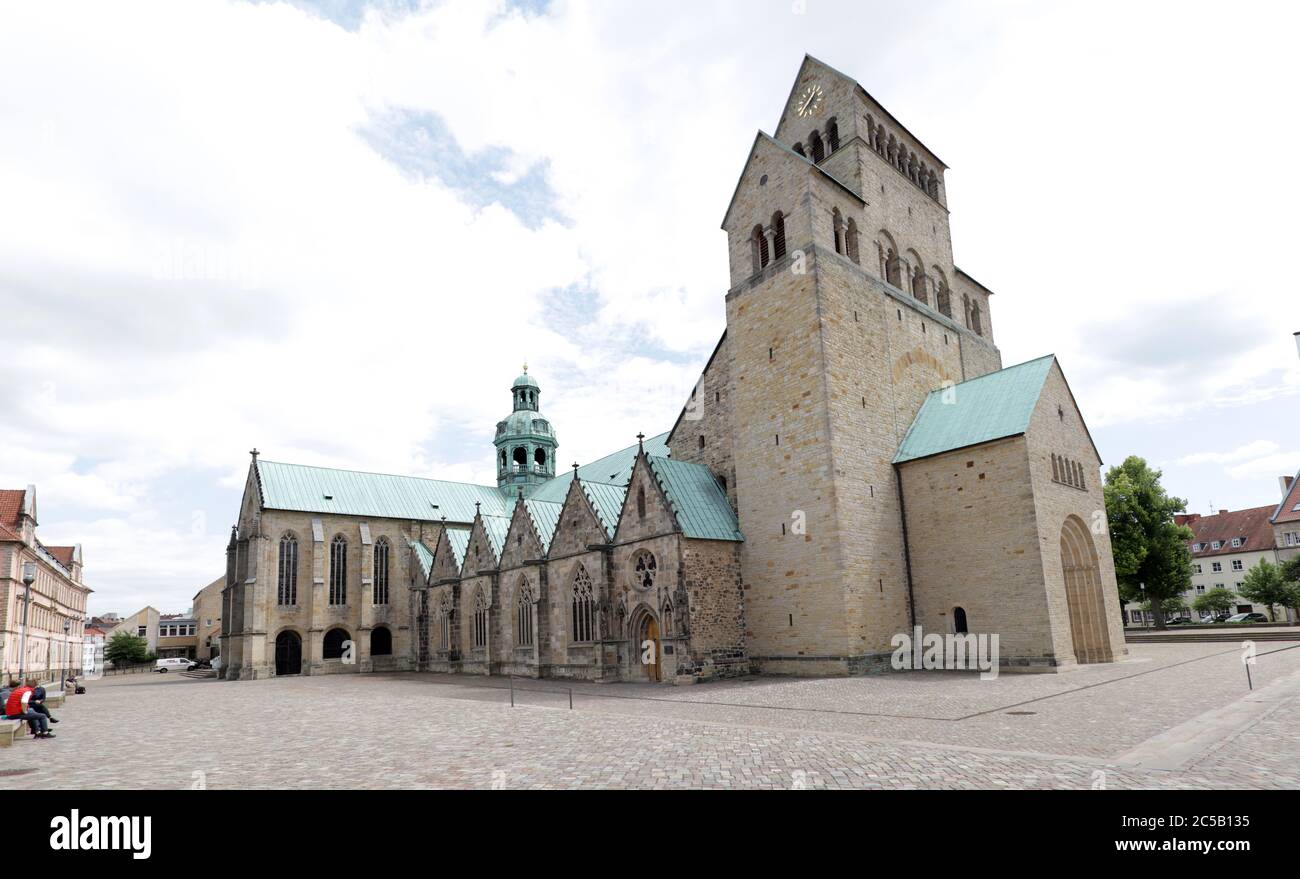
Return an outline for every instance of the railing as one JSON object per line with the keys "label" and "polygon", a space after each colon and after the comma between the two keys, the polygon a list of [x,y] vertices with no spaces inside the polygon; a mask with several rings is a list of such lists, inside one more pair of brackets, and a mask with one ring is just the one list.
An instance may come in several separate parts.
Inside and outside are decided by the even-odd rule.
{"label": "railing", "polygon": [[148,662],[144,663],[135,663],[122,665],[114,664],[107,664],[102,671],[102,675],[126,674],[147,672],[153,670],[157,667],[155,662]]}

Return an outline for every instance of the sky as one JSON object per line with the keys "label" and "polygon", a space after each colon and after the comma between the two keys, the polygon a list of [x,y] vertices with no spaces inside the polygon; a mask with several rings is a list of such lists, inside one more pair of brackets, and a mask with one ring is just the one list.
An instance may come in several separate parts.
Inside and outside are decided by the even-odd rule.
{"label": "sky", "polygon": [[91,612],[186,611],[195,592],[224,573],[224,553],[254,446],[266,459],[493,483],[493,426],[510,410],[509,383],[527,361],[567,461],[588,461],[671,426],[724,327],[727,246],[719,224],[757,128],[772,133],[805,51],[851,75],[944,158],[956,263],[995,291],[990,315],[1005,365],[1057,353],[1107,466],[1135,453],[1164,470],[1166,486],[1196,513],[1277,503],[1277,476],[1300,470],[1298,290],[1277,262],[1294,249],[1297,182],[1292,57],[1300,6],[1278,3],[835,2],[818,0],[646,3],[621,2],[141,0],[137,2],[6,4],[0,12],[0,309],[5,379],[0,385],[0,488],[36,484],[43,542],[83,544]]}

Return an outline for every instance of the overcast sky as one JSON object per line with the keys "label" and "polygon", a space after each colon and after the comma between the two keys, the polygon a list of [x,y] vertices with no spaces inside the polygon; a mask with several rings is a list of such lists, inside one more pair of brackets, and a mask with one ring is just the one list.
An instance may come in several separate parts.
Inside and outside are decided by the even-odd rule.
{"label": "overcast sky", "polygon": [[269,459],[492,483],[493,425],[510,409],[509,382],[527,360],[559,436],[561,461],[588,460],[670,427],[725,324],[726,246],[719,224],[756,129],[772,132],[805,51],[853,76],[945,159],[957,264],[996,291],[991,314],[1005,365],[1056,352],[1108,465],[1138,453],[1164,469],[1166,485],[1195,511],[1276,503],[1278,475],[1300,469],[1298,295],[1289,267],[1296,240],[1295,4],[963,2],[446,2],[158,2],[5,4],[0,16],[0,296],[5,375],[0,390],[0,488],[37,484],[43,541],[83,544],[93,612],[186,611],[193,593],[219,575],[253,446]]}

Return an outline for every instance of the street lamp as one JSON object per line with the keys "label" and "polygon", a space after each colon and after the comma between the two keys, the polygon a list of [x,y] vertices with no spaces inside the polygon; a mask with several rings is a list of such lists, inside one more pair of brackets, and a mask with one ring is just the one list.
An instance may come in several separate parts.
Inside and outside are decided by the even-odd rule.
{"label": "street lamp", "polygon": [[71,660],[71,648],[70,639],[71,619],[65,619],[63,625],[65,636],[65,659],[64,668],[61,674],[61,679],[60,692],[64,691],[66,687],[67,671],[68,673]]}
{"label": "street lamp", "polygon": [[22,568],[22,580],[25,586],[24,606],[21,626],[20,641],[19,674],[19,684],[25,680],[26,644],[29,612],[31,597],[31,586],[35,582],[37,574],[37,566],[35,562],[24,562]]}

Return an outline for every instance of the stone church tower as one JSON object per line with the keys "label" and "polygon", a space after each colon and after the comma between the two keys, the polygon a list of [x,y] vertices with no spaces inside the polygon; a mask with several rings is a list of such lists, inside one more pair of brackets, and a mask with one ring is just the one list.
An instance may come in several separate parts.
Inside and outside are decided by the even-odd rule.
{"label": "stone church tower", "polygon": [[[931,522],[911,522],[896,455],[927,395],[1002,369],[989,309],[990,291],[953,264],[943,161],[852,79],[806,56],[773,136],[757,134],[725,217],[731,285],[726,295],[727,329],[670,438],[674,457],[708,465],[726,487],[746,537],[741,551],[749,655],[757,670],[802,674],[841,674],[881,667],[889,659],[891,637],[919,622],[920,596],[941,586],[917,581],[910,560],[918,546],[939,544],[949,554],[980,553],[980,544],[955,544]],[[1028,575],[1035,620],[1014,599],[980,621],[982,631],[1034,628],[1044,633],[1070,628],[1066,618],[1050,619],[1043,598],[1045,565],[1036,527],[1015,536],[1042,564]],[[1016,661],[1052,666],[1073,662],[1074,656],[1046,635]],[[937,601],[928,627],[941,632],[965,631],[966,608]],[[1114,611],[1109,639],[1123,644],[1112,572],[1105,612]],[[1101,505],[1099,487],[1079,508],[1084,520]],[[1004,517],[995,498],[980,516]],[[973,427],[990,415],[983,411],[964,415]],[[1027,480],[1013,490],[1029,492]],[[997,588],[986,582],[970,590]]]}

